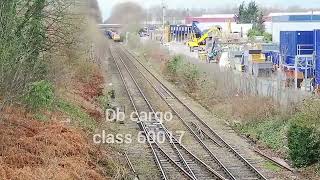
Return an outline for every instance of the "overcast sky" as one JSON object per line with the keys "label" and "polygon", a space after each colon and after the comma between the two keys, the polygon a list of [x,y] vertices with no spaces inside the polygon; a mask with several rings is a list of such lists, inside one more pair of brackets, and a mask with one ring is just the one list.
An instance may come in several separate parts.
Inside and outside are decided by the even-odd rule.
{"label": "overcast sky", "polygon": [[[218,6],[218,7],[239,5],[243,0],[164,0],[167,5],[171,8],[200,8],[213,7]],[[319,5],[320,0],[257,0],[255,1],[261,5],[267,6],[284,7],[298,5],[298,6],[310,8],[315,7],[320,7],[320,3]],[[142,6],[146,8],[154,5],[158,5],[161,4],[162,0],[98,0],[102,14],[104,19],[108,18],[111,12],[113,6],[118,3],[130,1],[139,3]],[[244,0],[248,2],[251,0]]]}

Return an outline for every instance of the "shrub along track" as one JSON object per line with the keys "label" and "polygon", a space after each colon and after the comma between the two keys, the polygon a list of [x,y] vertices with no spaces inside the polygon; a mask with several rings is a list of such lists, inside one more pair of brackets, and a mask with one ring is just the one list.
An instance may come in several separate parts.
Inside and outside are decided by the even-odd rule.
{"label": "shrub along track", "polygon": [[[266,179],[266,177],[259,172],[250,162],[239,153],[236,148],[231,146],[227,143],[212,129],[200,118],[158,79],[133,56],[129,52],[122,48],[117,47],[116,50],[119,55],[124,63],[131,67],[131,70],[127,69],[128,73],[130,71],[135,74],[135,76],[148,81],[148,82],[167,104],[175,114],[187,128],[189,133],[191,133],[194,137],[194,148],[196,148],[203,152],[204,156],[200,157],[203,159],[203,163],[210,167],[224,178],[229,179]],[[193,172],[186,165],[187,172]]]}

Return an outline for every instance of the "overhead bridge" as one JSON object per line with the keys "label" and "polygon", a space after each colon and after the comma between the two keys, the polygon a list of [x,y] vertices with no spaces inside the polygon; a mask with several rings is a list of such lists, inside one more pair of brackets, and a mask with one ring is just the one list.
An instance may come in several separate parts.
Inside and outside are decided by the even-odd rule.
{"label": "overhead bridge", "polygon": [[113,28],[114,29],[123,27],[122,26],[122,24],[98,24],[99,28],[102,29],[109,29]]}

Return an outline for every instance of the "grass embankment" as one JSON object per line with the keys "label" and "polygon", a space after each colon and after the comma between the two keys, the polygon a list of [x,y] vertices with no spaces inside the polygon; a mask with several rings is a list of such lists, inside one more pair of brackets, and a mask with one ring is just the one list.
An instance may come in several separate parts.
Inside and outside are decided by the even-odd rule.
{"label": "grass embankment", "polygon": [[103,112],[108,101],[107,96],[104,92],[104,79],[102,75],[103,70],[101,64],[105,56],[106,43],[104,35],[97,28],[96,23],[88,14],[90,7],[87,1],[73,1],[33,0],[27,1],[13,0],[0,2],[1,19],[0,30],[0,155],[0,179],[121,179],[125,177],[124,160],[119,158],[119,152],[109,147],[93,144],[92,139],[92,133],[99,128],[104,116]]}
{"label": "grass embankment", "polygon": [[[117,150],[102,146],[94,145],[90,134],[96,130],[103,119],[102,106],[99,102],[102,97],[103,79],[94,77],[86,82],[77,82],[75,86],[70,90],[65,92],[63,97],[56,97],[48,107],[35,111],[31,111],[19,106],[11,106],[6,108],[2,113],[0,125],[0,176],[5,179],[108,179],[125,177],[126,169],[118,163],[125,163],[123,159],[119,159]],[[95,86],[90,86],[93,82]]]}
{"label": "grass embankment", "polygon": [[[299,105],[294,105],[288,109],[282,107],[271,98],[255,96],[250,95],[239,92],[236,85],[233,80],[229,81],[228,78],[234,77],[227,71],[221,72],[217,70],[216,76],[212,78],[203,72],[199,71],[200,67],[186,62],[183,56],[177,56],[171,57],[167,55],[167,52],[158,45],[149,41],[136,46],[137,40],[128,45],[139,53],[142,59],[144,59],[168,79],[217,116],[228,121],[231,126],[240,133],[246,136],[256,143],[262,148],[268,148],[272,150],[281,157],[289,159],[293,166],[298,167],[318,167],[320,158],[319,133],[320,116],[319,112],[320,104],[318,100],[311,100]],[[311,171],[317,171],[317,168],[311,168]],[[313,177],[318,175],[311,173]]]}

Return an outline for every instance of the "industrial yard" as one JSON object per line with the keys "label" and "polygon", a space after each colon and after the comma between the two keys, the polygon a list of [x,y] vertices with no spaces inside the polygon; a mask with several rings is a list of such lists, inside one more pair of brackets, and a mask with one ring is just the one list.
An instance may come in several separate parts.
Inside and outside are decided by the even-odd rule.
{"label": "industrial yard", "polygon": [[[319,120],[317,115],[303,116],[302,114],[317,113],[320,82],[318,47],[319,35],[320,13],[315,10],[307,9],[297,12],[268,10],[268,14],[259,9],[259,5],[252,1],[248,3],[243,2],[233,13],[209,14],[204,12],[194,17],[189,9],[184,16],[174,14],[164,3],[158,10],[158,17],[148,10],[145,18],[128,9],[140,7],[134,4],[120,4],[114,9],[122,12],[127,10],[131,17],[141,20],[139,24],[122,24],[123,27],[103,29],[110,42],[110,71],[115,71],[116,76],[110,84],[117,84],[116,89],[121,89],[121,101],[125,101],[126,107],[120,107],[125,114],[128,112],[127,106],[131,106],[130,112],[169,112],[173,114],[171,121],[164,121],[157,116],[146,118],[137,116],[137,127],[147,139],[148,152],[151,159],[143,160],[148,162],[153,161],[158,170],[154,171],[140,164],[141,157],[128,145],[120,146],[126,149],[132,164],[131,168],[139,178],[147,178],[149,173],[162,179],[315,179],[319,178],[317,170],[319,155],[308,148],[320,150],[316,140],[312,140],[311,136],[318,136],[318,130],[311,130],[309,135],[304,132]],[[124,125],[112,125],[125,132],[132,128],[125,121]],[[113,37],[118,34],[123,38],[120,43]],[[117,22],[111,20],[117,15],[112,14],[109,22]],[[154,136],[163,133],[164,137]],[[171,143],[162,143],[162,139]]]}
{"label": "industrial yard", "polygon": [[320,179],[320,7],[316,0],[305,2],[294,0],[290,2],[272,0],[268,1],[256,0],[233,1],[191,0],[121,0],[117,1],[99,0],[56,1],[52,0],[13,0],[0,3],[0,180],[48,179],[61,180],[93,179],[176,180],[184,179],[199,180],[307,180]]}

